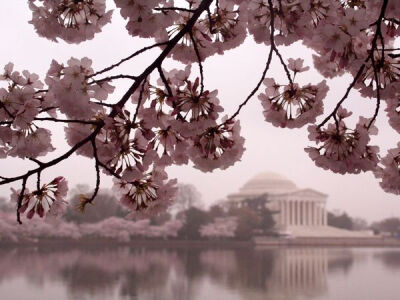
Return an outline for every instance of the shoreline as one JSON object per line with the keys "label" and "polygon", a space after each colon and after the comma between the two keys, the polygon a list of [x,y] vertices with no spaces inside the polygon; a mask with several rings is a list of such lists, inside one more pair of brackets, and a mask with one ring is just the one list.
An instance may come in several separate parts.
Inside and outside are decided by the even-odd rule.
{"label": "shoreline", "polygon": [[55,239],[32,241],[15,242],[7,241],[0,241],[0,249],[8,248],[41,247],[56,248],[60,247],[67,248],[88,247],[86,248],[99,247],[107,248],[114,247],[153,248],[202,248],[206,247],[217,248],[255,248],[298,247],[349,247],[368,248],[372,247],[387,248],[400,248],[400,240],[395,238],[379,237],[357,238],[293,238],[283,239],[263,237],[256,237],[251,240],[245,241],[223,240],[177,240],[172,239],[164,240],[143,240],[119,241],[104,239],[82,240],[53,240]]}

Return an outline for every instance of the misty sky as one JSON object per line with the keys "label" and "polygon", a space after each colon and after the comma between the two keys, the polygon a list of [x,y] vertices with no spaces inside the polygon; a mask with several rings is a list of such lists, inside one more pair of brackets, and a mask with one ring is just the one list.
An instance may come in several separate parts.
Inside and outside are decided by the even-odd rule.
{"label": "misty sky", "polygon": [[[357,175],[339,175],[316,167],[303,149],[311,144],[307,139],[307,128],[293,130],[276,128],[264,121],[261,104],[255,96],[240,114],[243,135],[246,139],[245,146],[247,150],[240,161],[228,170],[203,173],[190,166],[178,167],[170,167],[168,171],[171,178],[177,178],[181,182],[194,184],[203,196],[203,200],[209,204],[217,200],[225,198],[227,194],[235,192],[248,180],[258,173],[268,171],[279,173],[294,181],[299,188],[312,188],[329,195],[327,206],[331,209],[337,209],[346,211],[353,216],[365,218],[370,221],[385,217],[400,216],[400,200],[398,196],[387,194],[381,190],[372,173]],[[127,34],[124,21],[116,9],[113,15],[113,23],[105,26],[102,33],[96,35],[95,39],[78,45],[70,45],[63,42],[54,43],[37,36],[32,25],[28,24],[31,14],[26,0],[14,0],[0,2],[0,27],[2,31],[2,45],[0,49],[0,68],[9,62],[14,62],[16,70],[21,71],[25,69],[38,74],[43,79],[52,59],[65,63],[72,56],[79,58],[86,56],[93,59],[93,65],[96,71],[116,62],[144,46],[152,44],[152,40],[134,39]],[[227,52],[224,56],[213,56],[205,62],[205,83],[208,90],[219,89],[219,98],[228,114],[232,114],[255,85],[261,75],[269,49],[248,39],[241,47]],[[79,183],[86,183],[94,186],[94,162],[84,158],[74,156],[58,166],[42,173],[43,179],[51,179],[59,175],[64,175],[70,183],[70,188]],[[383,108],[376,122],[381,132],[371,142],[380,146],[382,156],[388,148],[393,148],[399,140],[399,136],[386,124],[387,120]],[[330,113],[335,104],[342,96],[351,79],[348,75],[338,79],[327,81],[330,88],[325,104],[325,112]],[[355,121],[360,114],[366,117],[372,117],[376,105],[373,100],[361,98],[354,90],[344,106],[357,111]],[[157,56],[160,50],[153,50],[118,69],[114,74],[119,73],[137,75]],[[29,162],[8,158],[0,162],[0,175],[9,176],[20,174],[29,166],[35,166]],[[288,49],[281,50],[284,57],[304,58],[311,67],[311,51],[297,43]],[[53,138],[59,149],[49,155],[48,160],[66,151],[66,144],[63,137],[63,126],[51,124],[55,130]],[[298,74],[299,83],[317,83],[323,79],[316,71]],[[267,75],[282,83],[287,83],[281,65],[275,63]],[[109,101],[116,102],[129,86],[129,81],[118,82],[116,93]],[[0,196],[8,196],[10,186],[2,186],[0,190]],[[183,66],[170,60],[162,66],[168,68]],[[111,178],[103,178],[103,187],[111,187]],[[112,0],[107,2],[111,8],[115,8]],[[197,65],[193,65],[192,70],[197,71]]]}

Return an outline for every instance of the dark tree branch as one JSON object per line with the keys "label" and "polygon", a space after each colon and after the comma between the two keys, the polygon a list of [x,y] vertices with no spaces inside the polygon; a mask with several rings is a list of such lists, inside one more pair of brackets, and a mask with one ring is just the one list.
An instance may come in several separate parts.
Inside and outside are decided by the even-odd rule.
{"label": "dark tree branch", "polygon": [[40,189],[41,181],[41,172],[39,172],[41,171],[37,172],[37,191],[41,190]]}
{"label": "dark tree branch", "polygon": [[91,103],[106,107],[113,108],[115,104],[104,103],[104,102],[91,101]]}
{"label": "dark tree branch", "polygon": [[137,106],[133,118],[132,124],[135,124],[136,120],[137,117],[142,103],[144,90],[146,82],[146,79],[145,79],[142,84],[141,89],[139,95]]}
{"label": "dark tree branch", "polygon": [[159,11],[181,11],[186,12],[193,13],[196,11],[192,9],[183,8],[179,7],[157,7],[155,8],[154,9],[154,10]]}
{"label": "dark tree branch", "polygon": [[199,67],[200,77],[200,88],[201,86],[200,92],[200,96],[203,94],[204,90],[204,75],[202,62],[201,57],[197,43],[194,38],[193,33],[191,30],[189,33],[196,55]]}
{"label": "dark tree branch", "polygon": [[[380,14],[376,22],[372,24],[376,26],[376,31],[374,35],[373,39],[371,43],[371,49],[368,55],[363,64],[362,64],[353,80],[346,90],[345,94],[342,98],[337,104],[335,108],[330,115],[327,116],[317,127],[318,129],[325,125],[331,117],[336,116],[337,111],[343,102],[347,99],[350,92],[353,88],[361,76],[369,60],[371,62],[374,73],[374,78],[377,86],[377,96],[379,93],[379,99],[377,99],[377,105],[374,116],[370,123],[369,122],[368,128],[371,126],[377,115],[379,111],[380,103],[380,91],[378,92],[380,88],[379,80],[377,74],[375,74],[377,72],[375,63],[374,52],[378,51],[377,42],[379,37],[383,48],[383,46],[382,23],[389,0],[384,0],[380,12]],[[382,55],[384,54],[382,51]]]}
{"label": "dark tree branch", "polygon": [[[161,65],[163,61],[184,35],[191,31],[192,28],[200,16],[206,9],[211,4],[212,0],[203,0],[192,16],[185,25],[171,40],[166,43],[166,47],[150,66],[147,67],[123,96],[118,103],[114,105],[109,117],[114,118],[118,113],[119,109],[123,107],[138,87],[157,67]],[[6,184],[27,178],[36,173],[55,165],[71,156],[77,150],[88,142],[99,133],[104,124],[97,124],[95,130],[88,136],[77,143],[66,152],[60,156],[42,165],[38,168],[27,171],[25,174],[18,176],[8,178],[4,180],[0,181],[0,185]]]}
{"label": "dark tree branch", "polygon": [[28,178],[27,176],[22,178],[22,186],[21,191],[19,195],[17,206],[17,222],[20,224],[22,224],[22,222],[20,218],[20,210],[22,206],[23,196],[24,198],[24,191],[25,193],[27,178]]}
{"label": "dark tree branch", "polygon": [[212,15],[209,6],[207,9],[207,15],[209,23],[209,29],[211,34],[215,33],[214,32],[213,25]]}
{"label": "dark tree branch", "polygon": [[168,41],[164,41],[166,42],[162,42],[154,44],[150,46],[145,47],[135,52],[129,56],[120,60],[119,62],[101,70],[89,76],[90,77],[94,77],[101,74],[109,71],[119,66],[123,63],[133,58],[138,55],[156,47],[167,45],[170,42]]}
{"label": "dark tree branch", "polygon": [[[166,45],[166,46],[156,59],[137,77],[137,79],[118,102],[113,107],[109,115],[110,118],[114,118],[141,84],[143,90],[147,77],[157,68],[158,68],[176,45],[187,33],[191,32],[194,25],[202,13],[209,7],[213,0],[202,0],[198,7],[182,29],[171,39],[167,42],[156,44],[152,46],[144,48],[127,58],[122,60],[118,63],[100,71],[91,76],[92,77],[112,69],[127,60],[142,52],[160,45]],[[17,219],[19,223],[21,223],[19,210],[21,207],[27,179],[32,175],[35,174],[55,165],[68,158],[81,147],[90,141],[95,139],[100,132],[105,123],[102,122],[97,124],[92,133],[77,143],[66,152],[58,157],[48,162],[44,163],[37,168],[29,170],[25,174],[1,180],[0,185],[2,185],[17,181],[22,180],[22,189],[18,203],[17,212]],[[141,103],[138,103],[137,111]]]}
{"label": "dark tree branch", "polygon": [[36,163],[40,166],[43,165],[43,162],[40,161],[35,158],[29,157],[28,159]]}
{"label": "dark tree branch", "polygon": [[34,121],[47,121],[65,123],[76,123],[94,125],[98,125],[99,123],[99,121],[95,121],[79,120],[60,119],[58,119],[49,117],[47,118],[34,118]]}
{"label": "dark tree branch", "polygon": [[365,62],[359,69],[351,84],[348,87],[345,93],[345,94],[337,104],[335,108],[332,112],[332,113],[327,116],[317,127],[318,129],[325,125],[329,120],[331,118],[335,116],[337,111],[345,100],[346,100],[350,92],[362,74],[365,68]]}
{"label": "dark tree branch", "polygon": [[160,77],[162,80],[164,85],[167,90],[169,98],[170,97],[174,96],[173,95],[173,93],[169,84],[166,78],[161,66],[160,65],[157,69],[159,73]]}
{"label": "dark tree branch", "polygon": [[283,66],[285,72],[290,84],[291,89],[293,89],[293,80],[291,76],[288,68],[285,62],[284,61],[282,56],[275,44],[275,42],[273,45],[271,41],[271,44],[280,61],[282,66]]}
{"label": "dark tree branch", "polygon": [[127,79],[136,80],[137,78],[137,76],[134,76],[121,74],[121,75],[110,76],[108,77],[97,80],[94,80],[88,84],[94,84],[101,84],[101,83],[110,81],[118,79]]}
{"label": "dark tree branch", "polygon": [[121,179],[121,176],[113,171],[113,170],[106,165],[100,161],[98,161],[99,166],[101,166],[103,168],[109,173],[113,176],[119,179]]}
{"label": "dark tree branch", "polygon": [[266,64],[261,77],[256,86],[250,93],[245,100],[245,101],[240,104],[237,110],[230,118],[225,121],[225,123],[231,121],[237,116],[238,116],[241,110],[248,102],[254,95],[257,92],[265,78],[266,74],[269,69],[272,59],[272,57],[274,49],[272,45],[274,44],[274,35],[275,25],[274,23],[275,19],[275,15],[273,9],[272,0],[268,0],[269,8],[271,16],[270,27],[270,35],[271,45]]}

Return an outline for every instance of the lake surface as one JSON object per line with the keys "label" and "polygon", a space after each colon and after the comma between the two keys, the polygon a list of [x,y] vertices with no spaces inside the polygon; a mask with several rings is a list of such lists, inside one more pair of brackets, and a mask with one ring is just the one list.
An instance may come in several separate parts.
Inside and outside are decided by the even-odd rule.
{"label": "lake surface", "polygon": [[276,300],[330,299],[341,300],[400,300],[400,249],[332,248],[293,248],[261,249],[243,248],[239,249],[189,248],[106,248],[98,247],[84,248],[42,247],[38,248],[0,249],[0,299],[5,300],[87,300],[117,299],[162,300],[204,300]]}

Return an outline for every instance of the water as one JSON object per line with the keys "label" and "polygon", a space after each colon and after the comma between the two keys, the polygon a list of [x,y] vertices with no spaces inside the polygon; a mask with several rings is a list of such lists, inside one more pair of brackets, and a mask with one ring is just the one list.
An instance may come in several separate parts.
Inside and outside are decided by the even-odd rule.
{"label": "water", "polygon": [[109,248],[93,247],[84,249],[60,247],[55,248],[42,247],[38,248],[0,249],[0,296],[1,300],[87,300],[123,300],[128,299],[151,300],[205,300],[290,300],[314,299],[319,300],[400,300],[400,249],[331,248],[227,249],[204,248],[194,247],[161,249],[157,248]]}

